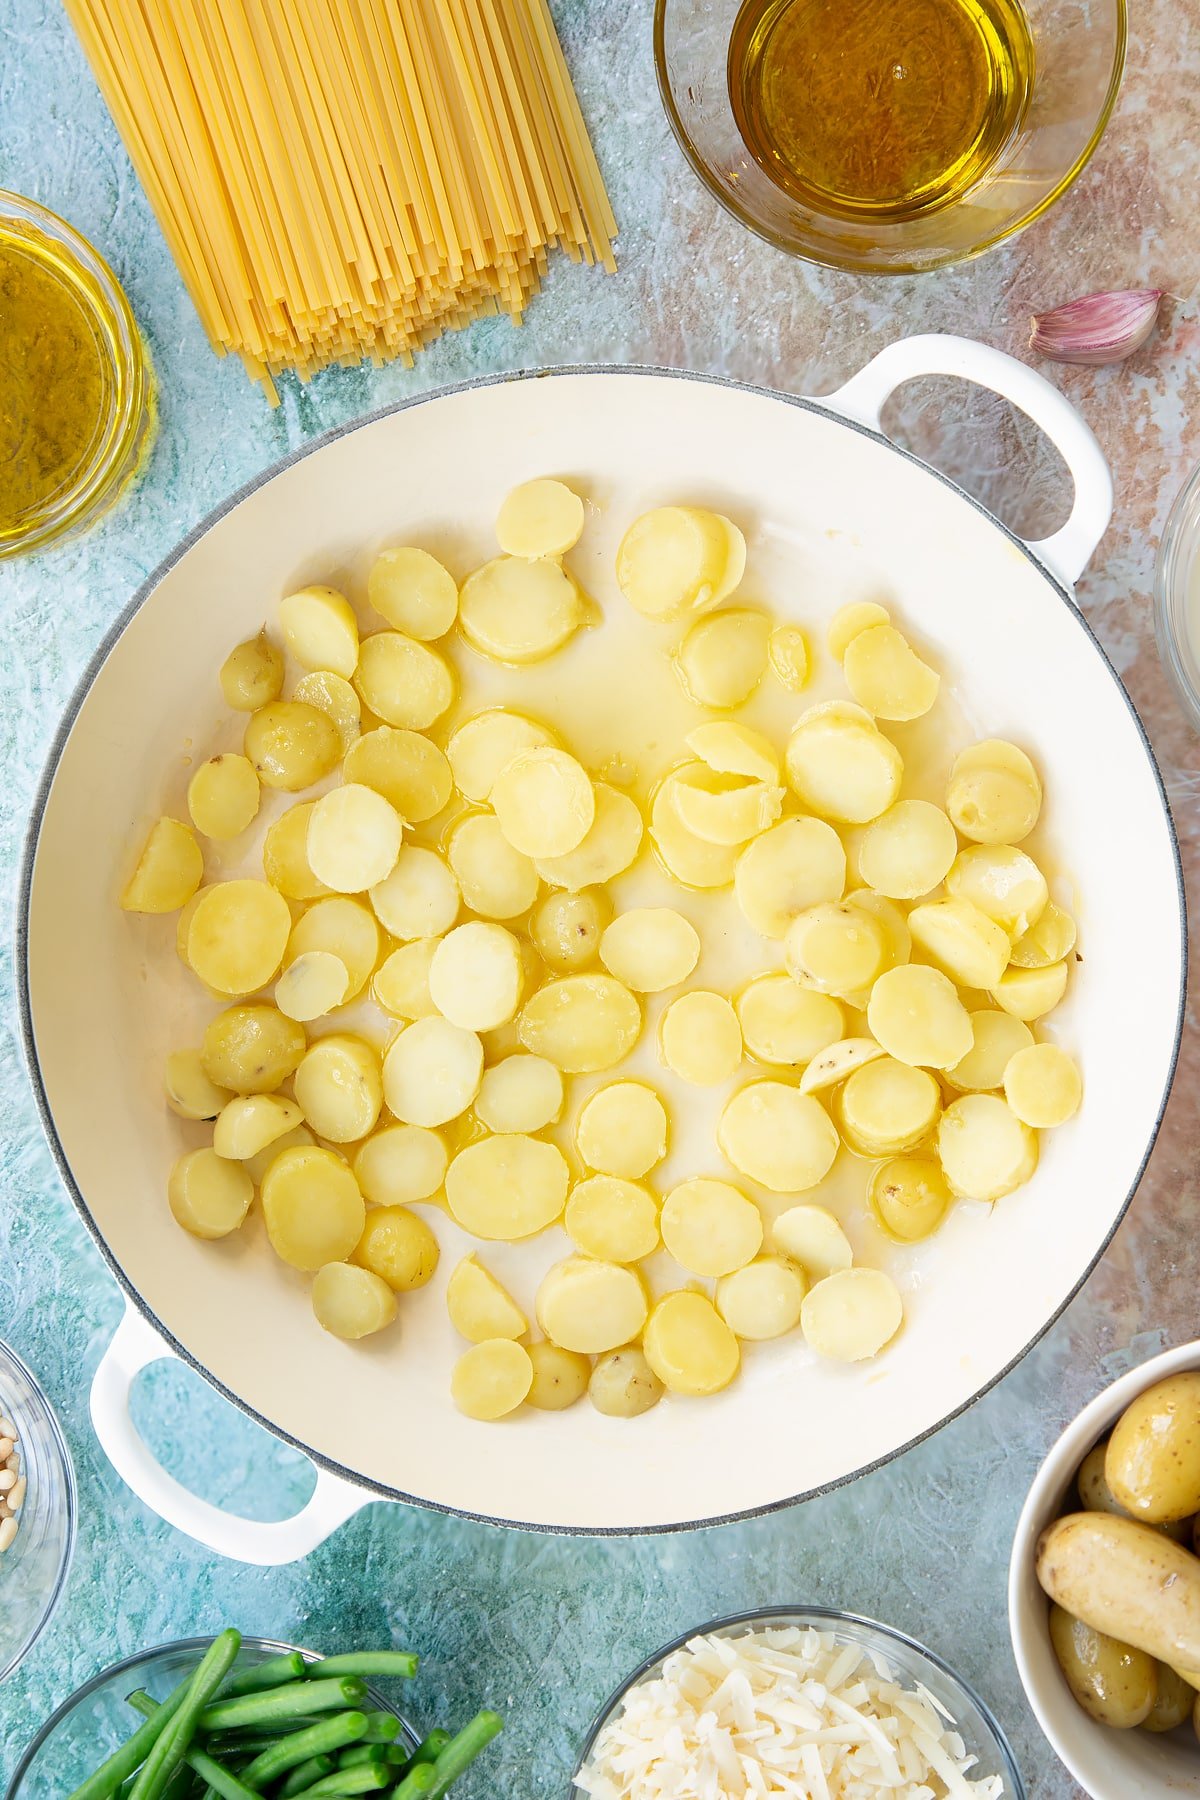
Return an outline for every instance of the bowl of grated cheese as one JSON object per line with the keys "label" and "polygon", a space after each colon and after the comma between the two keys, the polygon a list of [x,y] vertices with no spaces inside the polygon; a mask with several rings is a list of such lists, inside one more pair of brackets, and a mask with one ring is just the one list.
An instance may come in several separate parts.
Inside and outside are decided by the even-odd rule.
{"label": "bowl of grated cheese", "polygon": [[569,1800],[767,1800],[992,1800],[1025,1800],[1026,1789],[1002,1729],[984,1702],[939,1657],[899,1631],[865,1618],[821,1608],[753,1611],[715,1621],[674,1641],[645,1662],[604,1706],[585,1740]]}

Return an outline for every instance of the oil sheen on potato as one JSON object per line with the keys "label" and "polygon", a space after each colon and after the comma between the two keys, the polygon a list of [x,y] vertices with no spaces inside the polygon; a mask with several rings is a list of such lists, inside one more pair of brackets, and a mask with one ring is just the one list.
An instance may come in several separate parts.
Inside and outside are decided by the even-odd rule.
{"label": "oil sheen on potato", "polygon": [[731,35],[727,78],[733,112],[748,149],[774,182],[803,205],[840,216],[899,221],[947,206],[973,186],[994,163],[1021,123],[1033,82],[1034,51],[1028,23],[1017,0],[745,0]]}

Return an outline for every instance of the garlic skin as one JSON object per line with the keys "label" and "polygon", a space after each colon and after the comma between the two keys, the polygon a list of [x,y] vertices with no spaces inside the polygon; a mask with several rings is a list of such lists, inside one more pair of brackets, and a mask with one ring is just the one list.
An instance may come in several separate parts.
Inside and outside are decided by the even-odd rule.
{"label": "garlic skin", "polygon": [[1122,361],[1142,346],[1153,332],[1165,290],[1147,289],[1089,294],[1031,318],[1030,348],[1052,361],[1088,366],[1102,366]]}

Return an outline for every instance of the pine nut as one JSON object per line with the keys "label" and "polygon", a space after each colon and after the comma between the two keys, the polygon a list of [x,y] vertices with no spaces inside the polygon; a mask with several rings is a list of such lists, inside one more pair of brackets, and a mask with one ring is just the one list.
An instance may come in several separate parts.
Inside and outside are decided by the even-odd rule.
{"label": "pine nut", "polygon": [[17,1535],[18,1524],[16,1518],[10,1517],[0,1523],[0,1554],[8,1550]]}
{"label": "pine nut", "polygon": [[18,1434],[16,1426],[7,1415],[0,1415],[0,1435],[17,1441]]}
{"label": "pine nut", "polygon": [[13,1488],[9,1491],[6,1504],[11,1513],[19,1512],[25,1497],[27,1484],[25,1477],[20,1477]]}

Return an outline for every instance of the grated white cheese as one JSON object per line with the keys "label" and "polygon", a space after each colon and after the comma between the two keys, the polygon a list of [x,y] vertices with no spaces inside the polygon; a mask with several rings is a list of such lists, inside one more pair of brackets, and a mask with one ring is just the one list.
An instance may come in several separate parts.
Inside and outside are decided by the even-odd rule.
{"label": "grated white cheese", "polygon": [[969,1778],[977,1759],[968,1753],[949,1713],[924,1687],[903,1688],[881,1654],[838,1642],[833,1633],[792,1627],[747,1632],[738,1636],[698,1636],[666,1660],[661,1673],[629,1690],[618,1712],[602,1730],[576,1785],[593,1800],[1007,1800],[1003,1777]]}

